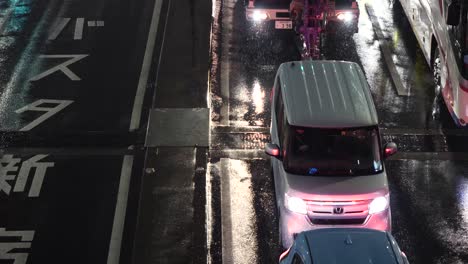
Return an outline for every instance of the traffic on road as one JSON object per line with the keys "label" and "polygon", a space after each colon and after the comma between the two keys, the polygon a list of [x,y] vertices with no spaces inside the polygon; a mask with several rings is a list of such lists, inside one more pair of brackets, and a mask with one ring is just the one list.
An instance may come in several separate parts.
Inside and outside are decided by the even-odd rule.
{"label": "traffic on road", "polygon": [[[213,200],[207,212],[209,259],[214,263],[276,263],[280,254],[284,263],[312,263],[311,259],[328,263],[348,263],[353,258],[385,264],[383,250],[378,257],[359,253],[339,262],[334,255],[328,255],[328,262],[318,250],[324,241],[307,244],[310,260],[291,253],[296,238],[305,239],[303,231],[350,227],[390,232],[399,246],[392,263],[468,263],[466,232],[468,227],[466,192],[466,136],[462,114],[467,106],[462,99],[465,93],[458,83],[463,83],[466,25],[466,8],[462,2],[442,3],[438,1],[270,1],[250,0],[245,2],[224,0],[215,13],[219,27],[213,34],[219,34],[211,84],[212,116],[211,154],[207,180],[207,197]],[[447,31],[431,24],[448,23]],[[355,240],[351,233],[342,246]],[[329,15],[333,23],[323,23]],[[331,66],[346,62],[349,66]],[[372,223],[379,215],[386,215]],[[376,130],[365,130],[374,125]],[[359,93],[364,84],[365,92]],[[428,30],[435,28],[441,32]]]}
{"label": "traffic on road", "polygon": [[197,263],[394,263],[455,264],[468,263],[468,23],[468,2],[460,0],[193,0],[186,2],[171,0],[0,0],[0,263],[13,264],[52,263]]}

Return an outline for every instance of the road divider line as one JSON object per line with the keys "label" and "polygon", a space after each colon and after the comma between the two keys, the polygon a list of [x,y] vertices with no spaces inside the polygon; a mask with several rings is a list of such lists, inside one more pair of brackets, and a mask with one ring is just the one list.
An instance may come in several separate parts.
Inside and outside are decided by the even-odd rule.
{"label": "road divider line", "polygon": [[230,122],[230,114],[229,116],[230,108],[230,54],[229,49],[231,40],[232,28],[233,23],[232,18],[234,17],[230,8],[224,8],[222,14],[222,26],[221,33],[223,37],[222,42],[221,65],[220,69],[221,75],[221,92],[222,104],[220,112],[220,116],[221,124],[224,125],[229,126]]}
{"label": "road divider line", "polygon": [[[468,130],[452,128],[453,129],[432,128],[428,129],[422,128],[388,128],[382,127],[380,128],[382,135],[395,136],[453,136],[468,137]],[[232,126],[212,126],[211,133],[212,135],[221,134],[231,134],[254,133],[270,134],[270,127],[264,127],[246,126],[242,127]]]}
{"label": "road divider line", "polygon": [[163,0],[155,0],[151,23],[146,46],[145,51],[142,67],[140,75],[137,89],[134,101],[129,130],[132,131],[136,130],[139,128],[141,120],[141,114],[143,105],[143,101],[146,90],[147,84],[148,79],[151,66],[156,38],[162,4]]}
{"label": "road divider line", "polygon": [[229,166],[227,159],[220,159],[221,167],[221,232],[222,242],[221,240],[222,248],[222,263],[225,264],[229,263],[233,263],[232,246],[233,239],[232,238],[232,222],[230,212],[231,214],[231,203],[230,182],[230,178],[228,174]]}
{"label": "road divider line", "polygon": [[77,18],[76,21],[76,23],[74,35],[74,40],[81,40],[83,35],[84,18]]}
{"label": "road divider line", "polygon": [[390,73],[393,82],[399,96],[410,96],[410,92],[406,89],[404,87],[401,79],[396,68],[396,66],[392,58],[391,51],[390,47],[385,38],[381,29],[377,18],[371,5],[366,3],[365,5],[369,18],[371,22],[379,43],[380,48],[381,48],[385,63]]}
{"label": "road divider line", "polygon": [[205,178],[205,185],[206,203],[205,208],[206,230],[206,238],[207,260],[207,264],[211,264],[212,262],[212,255],[211,248],[213,233],[213,214],[212,201],[213,197],[212,196],[211,166],[209,163],[207,166]]}
{"label": "road divider line", "polygon": [[233,159],[221,159],[221,212],[222,234],[222,264],[249,263],[257,263],[256,249],[258,245],[255,233],[255,211],[253,207],[252,176],[247,163],[245,161]]}
{"label": "road divider line", "polygon": [[123,233],[126,213],[129,188],[132,171],[133,166],[134,156],[130,155],[125,155],[123,161],[119,184],[117,199],[115,210],[110,242],[107,261],[107,264],[117,264],[119,263],[121,247]]}

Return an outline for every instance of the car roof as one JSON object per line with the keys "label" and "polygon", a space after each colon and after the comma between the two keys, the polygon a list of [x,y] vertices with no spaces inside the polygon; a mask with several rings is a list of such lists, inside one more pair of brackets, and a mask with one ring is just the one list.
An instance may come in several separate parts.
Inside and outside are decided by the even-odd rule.
{"label": "car roof", "polygon": [[313,262],[314,263],[374,263],[389,264],[400,263],[400,258],[395,255],[395,251],[394,240],[386,232],[382,231],[363,228],[324,228],[300,233],[307,242]]}
{"label": "car roof", "polygon": [[377,125],[378,121],[377,114],[369,87],[363,72],[358,64],[353,62],[337,61],[325,61],[308,60],[304,61],[298,61],[288,62],[281,64],[278,70],[285,109],[289,124],[294,126],[339,128],[348,127],[359,127]]}

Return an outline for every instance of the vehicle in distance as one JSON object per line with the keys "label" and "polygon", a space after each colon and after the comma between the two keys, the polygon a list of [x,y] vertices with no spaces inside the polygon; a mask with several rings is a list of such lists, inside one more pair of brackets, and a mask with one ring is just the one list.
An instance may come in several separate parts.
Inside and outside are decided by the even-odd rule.
{"label": "vehicle in distance", "polygon": [[[245,0],[246,10],[246,16],[247,20],[252,22],[275,21],[275,29],[292,29],[292,23],[289,11],[290,5],[292,0]],[[359,17],[359,10],[357,1],[353,0],[308,0],[312,4],[315,2],[321,1],[328,5],[327,10],[327,21],[344,22],[348,23],[352,22],[357,25],[357,21]]]}
{"label": "vehicle in distance", "polygon": [[270,129],[271,143],[266,144],[265,151],[271,158],[271,167],[274,181],[279,221],[280,242],[285,249],[292,245],[295,235],[306,230],[327,227],[363,227],[387,231],[391,231],[391,214],[389,206],[389,189],[383,159],[395,153],[397,149],[395,143],[388,143],[384,148],[381,144],[377,114],[367,81],[359,65],[353,62],[308,60],[283,63],[278,69],[272,92],[272,116]]}
{"label": "vehicle in distance", "polygon": [[407,257],[400,249],[394,237],[388,232],[369,229],[357,228],[329,228],[303,232],[298,235],[292,246],[280,256],[280,264],[356,264],[367,263],[390,264],[409,264]]}

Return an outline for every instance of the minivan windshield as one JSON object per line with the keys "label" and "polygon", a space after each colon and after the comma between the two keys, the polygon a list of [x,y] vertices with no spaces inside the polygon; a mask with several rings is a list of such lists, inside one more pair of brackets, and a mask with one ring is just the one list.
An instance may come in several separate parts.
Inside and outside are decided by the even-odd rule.
{"label": "minivan windshield", "polygon": [[376,126],[360,128],[332,129],[299,127],[293,126],[289,126],[287,148],[286,154],[283,160],[285,170],[290,173],[303,175],[326,176],[351,176],[368,175],[380,173],[383,169],[380,152],[378,128]]}

